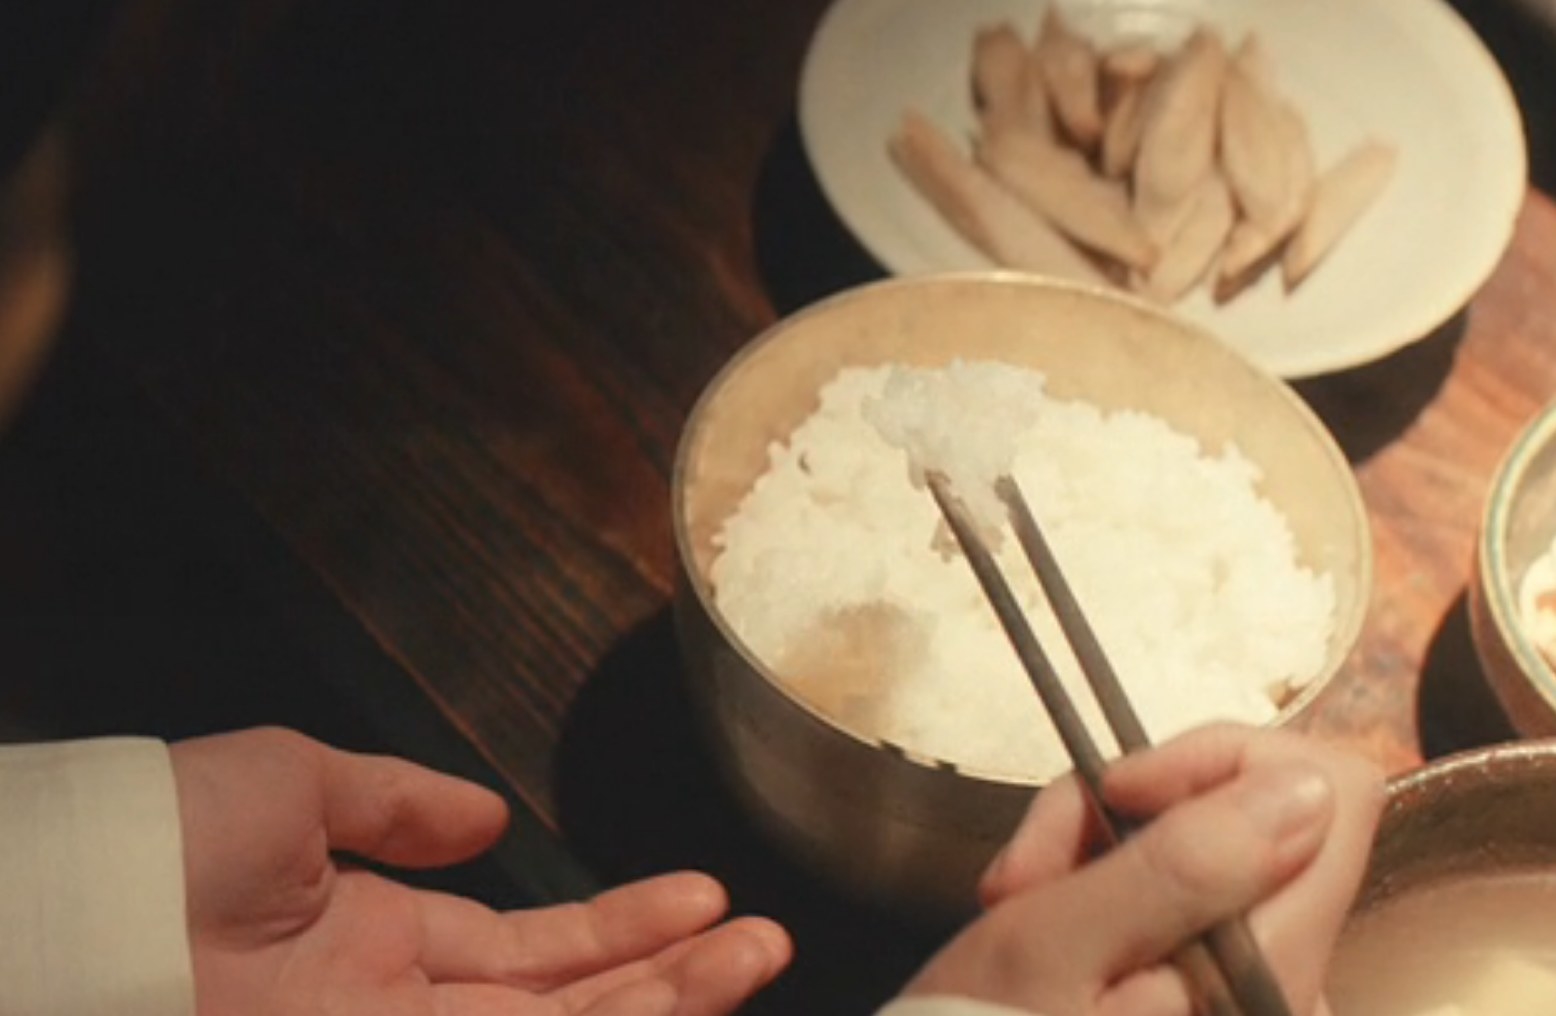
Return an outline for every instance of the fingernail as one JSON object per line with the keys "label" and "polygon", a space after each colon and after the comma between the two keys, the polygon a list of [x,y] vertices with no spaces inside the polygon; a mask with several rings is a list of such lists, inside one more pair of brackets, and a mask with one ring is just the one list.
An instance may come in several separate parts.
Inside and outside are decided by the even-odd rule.
{"label": "fingernail", "polygon": [[1240,796],[1239,805],[1255,827],[1273,840],[1282,840],[1307,830],[1329,814],[1332,804],[1333,789],[1327,777],[1318,769],[1301,763],[1289,763],[1253,773]]}

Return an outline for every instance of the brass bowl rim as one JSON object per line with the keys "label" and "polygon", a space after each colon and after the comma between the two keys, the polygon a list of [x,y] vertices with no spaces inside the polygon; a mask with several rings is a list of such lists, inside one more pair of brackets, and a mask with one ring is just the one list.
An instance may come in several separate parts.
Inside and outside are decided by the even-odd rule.
{"label": "brass bowl rim", "polygon": [[926,756],[849,729],[790,690],[734,631],[712,599],[710,586],[693,559],[686,507],[688,458],[700,423],[723,386],[756,352],[802,322],[823,315],[839,305],[873,297],[895,289],[939,285],[1007,286],[1076,294],[1147,316],[1195,341],[1212,344],[1218,354],[1234,359],[1266,383],[1271,393],[1297,415],[1343,482],[1350,531],[1356,543],[1357,598],[1347,617],[1336,617],[1334,664],[1299,689],[1266,725],[1274,729],[1285,725],[1309,707],[1334,682],[1345,660],[1354,650],[1369,614],[1374,582],[1375,553],[1369,515],[1354,471],[1330,429],[1294,387],[1203,327],[1137,295],[1107,287],[1001,269],[973,269],[890,276],[840,290],[778,318],[740,346],[708,380],[686,416],[677,445],[671,473],[672,525],[677,558],[683,577],[718,633],[738,656],[787,702],[853,743],[894,754],[911,765],[930,770],[952,769],[956,774],[979,782],[1039,788],[1045,781],[1008,773],[990,772]]}
{"label": "brass bowl rim", "polygon": [[[1483,878],[1532,872],[1549,873],[1556,862],[1556,842],[1544,831],[1529,835],[1495,822],[1487,827],[1483,805],[1489,792],[1505,791],[1513,801],[1524,802],[1556,785],[1556,737],[1501,742],[1464,749],[1430,760],[1388,780],[1385,803],[1364,875],[1346,919],[1347,926],[1403,898],[1444,886]],[[1507,838],[1493,839],[1487,829],[1507,833]]]}
{"label": "brass bowl rim", "polygon": [[1394,777],[1388,782],[1387,793],[1390,808],[1409,806],[1413,795],[1427,793],[1441,785],[1455,783],[1461,776],[1472,775],[1478,780],[1495,776],[1511,767],[1516,771],[1531,772],[1526,764],[1533,762],[1539,765],[1556,767],[1556,738],[1544,738],[1503,742],[1465,749],[1442,756]]}
{"label": "brass bowl rim", "polygon": [[[1393,837],[1415,835],[1418,839],[1424,830],[1430,830],[1443,808],[1463,807],[1491,787],[1517,788],[1556,785],[1556,737],[1499,742],[1461,750],[1432,759],[1411,770],[1392,777],[1387,784],[1384,808],[1376,830],[1368,873],[1358,893],[1357,909],[1365,909],[1448,874],[1477,870],[1481,866],[1460,867],[1455,861],[1469,855],[1458,852],[1407,856],[1403,864],[1388,850],[1395,845]],[[1394,866],[1386,870],[1378,867],[1383,858],[1392,858]],[[1435,836],[1426,842],[1441,843]]]}

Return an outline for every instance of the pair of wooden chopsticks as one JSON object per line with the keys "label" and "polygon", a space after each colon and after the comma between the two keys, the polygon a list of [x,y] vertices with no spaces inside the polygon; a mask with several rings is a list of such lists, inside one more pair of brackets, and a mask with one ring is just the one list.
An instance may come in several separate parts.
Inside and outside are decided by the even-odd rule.
{"label": "pair of wooden chopsticks", "polygon": [[[931,470],[926,474],[929,488],[1060,735],[1112,846],[1138,830],[1140,823],[1109,808],[1102,795],[1103,758],[990,552],[944,473]],[[1017,484],[1007,474],[996,481],[994,490],[1007,509],[1016,536],[1043,589],[1122,751],[1129,752],[1149,746],[1149,739],[1090,626],[1086,620]],[[1289,1007],[1244,919],[1231,919],[1212,928],[1200,938],[1182,946],[1173,959],[1187,979],[1201,1011],[1209,1016],[1290,1016]]]}

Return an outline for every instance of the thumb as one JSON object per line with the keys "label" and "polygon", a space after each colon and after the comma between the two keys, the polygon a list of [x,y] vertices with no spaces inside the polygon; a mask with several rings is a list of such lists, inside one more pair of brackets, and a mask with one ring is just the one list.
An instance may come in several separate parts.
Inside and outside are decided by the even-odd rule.
{"label": "thumb", "polygon": [[499,795],[478,785],[392,757],[357,754],[323,746],[320,768],[326,833],[330,849],[354,853],[379,862],[406,867],[430,867],[462,861],[490,847],[500,835],[508,819],[506,804]]}
{"label": "thumb", "polygon": [[1277,890],[1318,854],[1334,814],[1334,790],[1324,772],[1304,762],[1289,762],[1257,769],[1167,811],[1118,848],[1053,886],[1061,900],[1049,895],[1046,905],[1080,914],[1130,914],[1129,921],[1083,921],[1070,945],[1077,960],[1109,981],[1165,959],[1186,940],[1224,919],[1244,912]]}

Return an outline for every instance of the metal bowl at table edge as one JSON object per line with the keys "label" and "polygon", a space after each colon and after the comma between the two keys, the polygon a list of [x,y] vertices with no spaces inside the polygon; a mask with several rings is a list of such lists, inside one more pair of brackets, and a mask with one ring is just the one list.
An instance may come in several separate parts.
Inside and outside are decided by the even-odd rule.
{"label": "metal bowl at table edge", "polygon": [[1556,872],[1556,762],[1556,740],[1542,739],[1502,744],[1461,752],[1432,762],[1392,780],[1364,880],[1353,911],[1360,913],[1404,893],[1455,877],[1541,866]]}
{"label": "metal bowl at table edge", "polygon": [[[1531,874],[1556,877],[1556,745],[1556,741],[1543,739],[1488,746],[1441,758],[1392,780],[1364,877],[1330,967],[1329,996],[1339,1016],[1358,1010],[1349,1001],[1354,994],[1357,1006],[1375,990],[1379,972],[1355,956],[1352,938],[1381,908],[1460,880]],[[1545,897],[1537,894],[1529,899],[1535,915],[1544,914]]]}
{"label": "metal bowl at table edge", "polygon": [[720,617],[708,577],[715,533],[768,464],[768,449],[816,409],[818,390],[844,366],[898,363],[937,367],[958,358],[1000,360],[1040,370],[1056,399],[1084,399],[1106,409],[1134,408],[1152,413],[1217,450],[1231,440],[1263,471],[1261,490],[1288,518],[1302,562],[1333,576],[1337,613],[1323,668],[1284,707],[1275,723],[1285,723],[1305,710],[1337,672],[1359,635],[1370,597],[1373,561],[1370,529],[1353,472],[1323,424],[1291,389],[1199,329],[1139,300],[1109,292],[997,271],[891,279],[841,293],[784,318],[740,350],[707,387],[685,425],[672,480],[673,518],[680,570],[675,613],[691,694],[719,763],[743,804],[786,846],[848,890],[903,909],[936,915],[963,914],[973,905],[976,877],[1019,820],[1037,785],[1016,775],[973,772],[887,744],[867,731],[848,729],[786,688]]}

